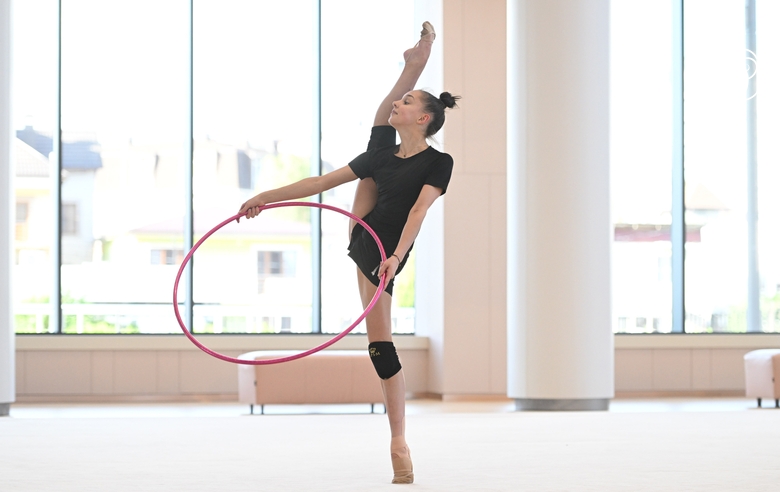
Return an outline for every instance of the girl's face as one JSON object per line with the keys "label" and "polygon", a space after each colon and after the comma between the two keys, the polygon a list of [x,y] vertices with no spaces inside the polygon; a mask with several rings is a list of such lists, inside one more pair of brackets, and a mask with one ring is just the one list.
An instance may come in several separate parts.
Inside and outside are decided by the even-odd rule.
{"label": "girl's face", "polygon": [[394,128],[419,125],[423,131],[430,120],[430,115],[424,112],[422,97],[421,91],[410,91],[404,95],[401,99],[392,103],[393,108],[388,121]]}

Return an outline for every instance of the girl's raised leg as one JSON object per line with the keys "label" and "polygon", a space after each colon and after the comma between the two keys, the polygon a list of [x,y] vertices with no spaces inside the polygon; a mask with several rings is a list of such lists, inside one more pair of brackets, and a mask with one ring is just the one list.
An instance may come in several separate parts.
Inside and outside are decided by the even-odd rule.
{"label": "girl's raised leg", "polygon": [[404,52],[404,57],[405,63],[401,74],[395,84],[387,95],[382,101],[379,106],[376,113],[373,125],[378,126],[389,125],[388,121],[392,107],[392,102],[400,99],[409,91],[413,90],[426,65],[430,55],[434,39],[436,35],[432,25],[425,21],[420,39],[416,45]]}
{"label": "girl's raised leg", "polygon": [[[436,35],[433,27],[430,23],[424,22],[420,39],[416,45],[404,52],[405,63],[401,74],[392,88],[379,105],[375,115],[373,126],[389,126],[388,121],[392,107],[392,102],[400,99],[408,92],[413,90],[426,65],[430,55],[433,42]],[[377,196],[376,186],[372,178],[367,178],[359,181],[353,202],[352,213],[362,218],[366,216],[375,207]],[[351,219],[349,227],[350,236],[355,224]]]}

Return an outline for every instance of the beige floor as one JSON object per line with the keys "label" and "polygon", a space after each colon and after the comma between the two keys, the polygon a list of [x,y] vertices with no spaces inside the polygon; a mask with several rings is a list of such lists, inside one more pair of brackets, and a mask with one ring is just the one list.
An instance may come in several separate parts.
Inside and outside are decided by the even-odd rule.
{"label": "beige floor", "polygon": [[[133,405],[18,405],[12,407],[11,417],[0,419],[0,491],[201,491],[352,491],[397,490],[399,486],[389,485],[390,469],[386,446],[387,430],[384,416],[367,414],[365,406],[269,407],[267,416],[248,416],[248,407],[233,404]],[[507,403],[447,403],[417,400],[409,404],[408,435],[415,462],[416,482],[410,489],[420,491],[632,491],[636,490],[697,491],[779,490],[780,478],[780,410],[755,409],[755,402],[743,399],[675,400],[615,400],[609,412],[515,413]]]}

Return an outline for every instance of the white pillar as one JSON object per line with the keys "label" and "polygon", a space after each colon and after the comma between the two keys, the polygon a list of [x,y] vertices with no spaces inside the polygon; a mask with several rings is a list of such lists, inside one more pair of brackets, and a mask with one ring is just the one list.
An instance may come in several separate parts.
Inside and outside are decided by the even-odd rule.
{"label": "white pillar", "polygon": [[10,404],[15,401],[15,354],[13,318],[11,308],[11,298],[12,294],[10,274],[12,265],[11,260],[12,243],[14,236],[12,217],[13,205],[13,168],[11,160],[11,152],[12,140],[10,80],[11,66],[11,0],[0,0],[0,417],[9,415]]}
{"label": "white pillar", "polygon": [[614,354],[611,321],[610,263],[611,231],[609,200],[609,0],[507,0],[507,123],[508,161],[507,176],[507,279],[507,382],[508,396],[516,400],[518,410],[606,410],[614,393]]}

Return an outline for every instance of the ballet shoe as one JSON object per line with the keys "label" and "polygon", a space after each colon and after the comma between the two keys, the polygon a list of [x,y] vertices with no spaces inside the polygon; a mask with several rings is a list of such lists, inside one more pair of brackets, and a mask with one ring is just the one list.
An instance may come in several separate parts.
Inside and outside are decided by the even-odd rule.
{"label": "ballet shoe", "polygon": [[414,480],[413,468],[410,454],[402,455],[392,452],[391,457],[394,474],[392,481],[393,484],[411,484]]}
{"label": "ballet shoe", "polygon": [[391,457],[394,474],[392,483],[397,484],[412,484],[414,479],[412,463],[409,449],[403,436],[391,437]]}
{"label": "ballet shoe", "polygon": [[426,36],[432,34],[433,36],[432,40],[431,41],[435,40],[436,36],[436,33],[431,23],[427,21],[425,21],[422,25],[423,29],[421,31],[421,39]]}
{"label": "ballet shoe", "polygon": [[[403,55],[405,61],[408,61],[411,53],[415,50],[420,47],[420,43],[424,41],[432,44],[436,37],[435,31],[431,23],[426,20],[423,24],[423,28],[420,34],[420,40],[415,44],[413,48],[406,50]],[[430,38],[426,38],[426,36],[431,36]],[[426,61],[428,56],[425,56]]]}

